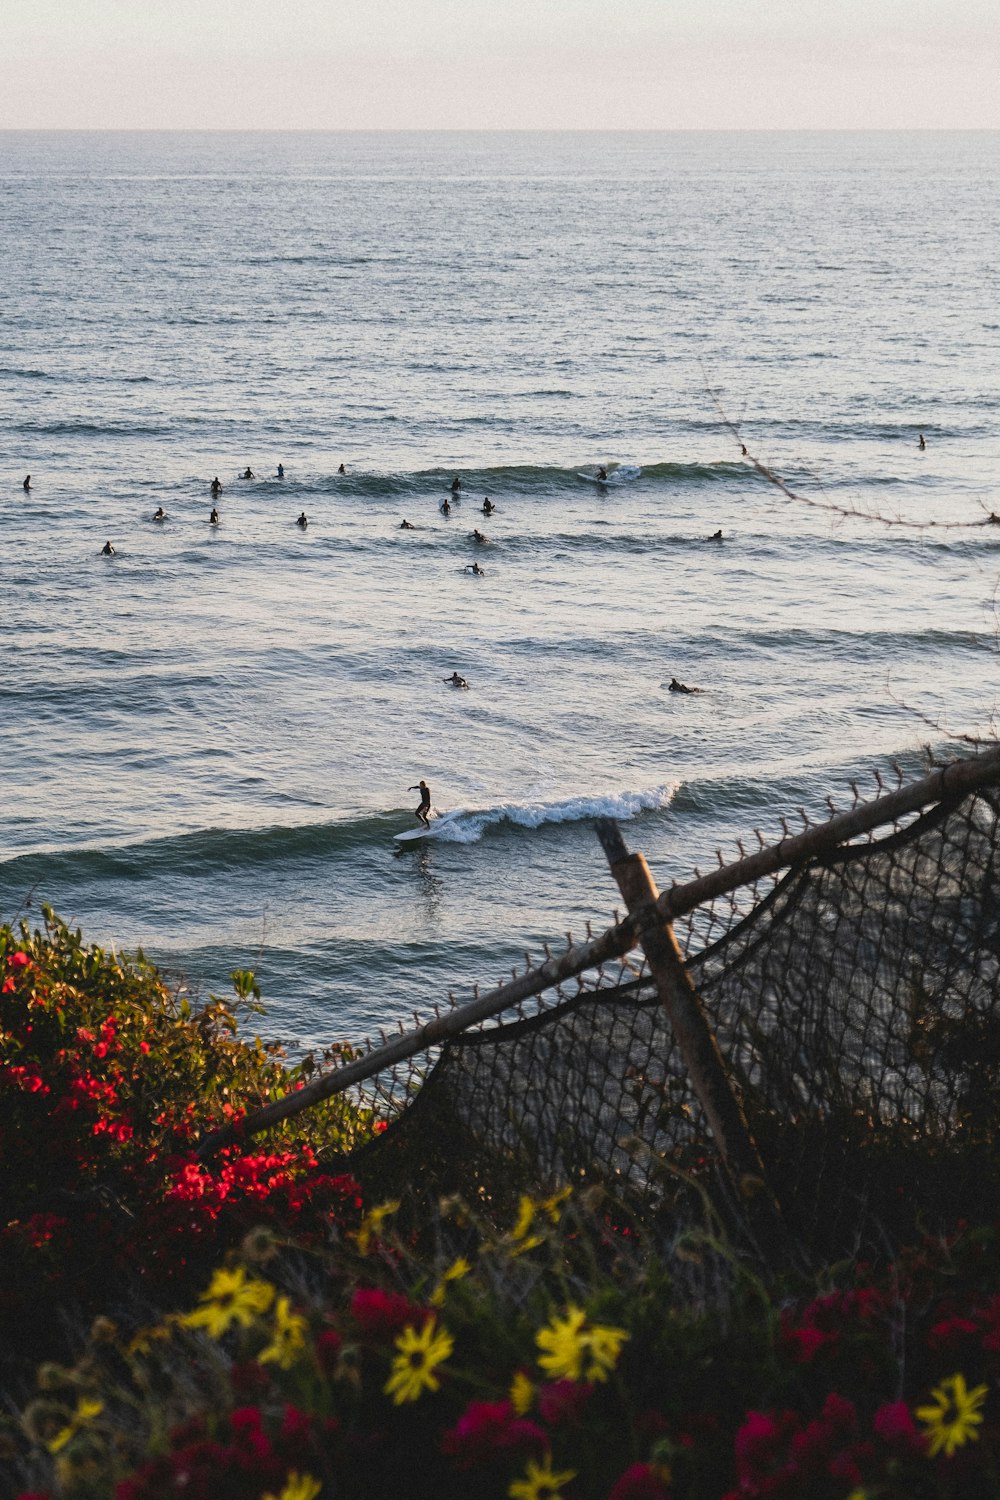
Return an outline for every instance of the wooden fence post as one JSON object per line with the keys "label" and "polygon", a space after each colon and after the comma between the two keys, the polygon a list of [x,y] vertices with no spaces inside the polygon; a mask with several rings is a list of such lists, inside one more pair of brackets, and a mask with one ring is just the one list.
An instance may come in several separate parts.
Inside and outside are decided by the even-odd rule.
{"label": "wooden fence post", "polygon": [[629,852],[616,822],[608,817],[595,820],[598,835],[614,877],[636,926],[661,1002],[667,1013],[693,1089],[704,1112],[724,1166],[758,1246],[771,1258],[785,1259],[789,1242],[779,1207],[768,1184],[766,1171],[741,1105],[730,1084],[715,1037],[703,1013],[698,996],[686,970],[671,925],[660,916],[656,906],[659,894],[643,855]]}

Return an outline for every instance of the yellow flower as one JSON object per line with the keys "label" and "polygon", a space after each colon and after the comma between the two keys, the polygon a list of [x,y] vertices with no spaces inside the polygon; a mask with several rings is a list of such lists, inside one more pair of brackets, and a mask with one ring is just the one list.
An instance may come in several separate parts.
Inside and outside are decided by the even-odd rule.
{"label": "yellow flower", "polygon": [[605,1381],[609,1373],[615,1369],[624,1343],[628,1340],[629,1336],[625,1330],[605,1325],[592,1325],[588,1333],[590,1362],[585,1371],[586,1379],[590,1381]]}
{"label": "yellow flower", "polygon": [[546,1454],[544,1465],[540,1465],[529,1459],[527,1463],[526,1479],[512,1482],[508,1490],[509,1500],[559,1500],[562,1488],[576,1477],[576,1471],[569,1470],[554,1474],[551,1468],[551,1455]]}
{"label": "yellow flower", "polygon": [[274,1287],[261,1280],[247,1278],[244,1268],[240,1267],[233,1271],[222,1269],[216,1271],[208,1289],[201,1297],[199,1307],[179,1320],[182,1325],[191,1328],[204,1327],[212,1338],[220,1338],[234,1322],[244,1327],[250,1326],[257,1316],[270,1308],[274,1298]]}
{"label": "yellow flower", "polygon": [[261,1500],[313,1500],[321,1494],[322,1484],[311,1475],[301,1475],[296,1471],[290,1471],[287,1476],[285,1486],[277,1497],[270,1493],[264,1495]]}
{"label": "yellow flower", "polygon": [[524,1416],[531,1408],[534,1402],[535,1394],[535,1385],[523,1370],[519,1370],[514,1375],[509,1392],[509,1399],[516,1416]]}
{"label": "yellow flower", "polygon": [[558,1224],[561,1214],[561,1205],[572,1195],[572,1187],[566,1186],[561,1190],[547,1198],[540,1201],[537,1205],[538,1212],[544,1212],[553,1224]]}
{"label": "yellow flower", "polygon": [[988,1386],[982,1385],[968,1391],[963,1374],[957,1374],[941,1381],[940,1385],[932,1389],[931,1398],[936,1404],[916,1408],[916,1415],[923,1425],[929,1442],[928,1457],[932,1459],[942,1452],[949,1458],[968,1441],[976,1440],[980,1436],[974,1429],[984,1421],[980,1409],[988,1393]]}
{"label": "yellow flower", "polygon": [[378,1235],[383,1221],[399,1210],[401,1200],[388,1200],[371,1209],[363,1218],[358,1230],[354,1237],[361,1255],[367,1255],[372,1238]]}
{"label": "yellow flower", "polygon": [[80,1398],[68,1425],[60,1430],[47,1444],[50,1453],[57,1454],[73,1439],[82,1427],[103,1411],[102,1401]]}
{"label": "yellow flower", "polygon": [[450,1355],[455,1341],[445,1328],[437,1329],[435,1319],[432,1315],[418,1333],[412,1325],[407,1325],[395,1341],[395,1346],[400,1352],[394,1360],[390,1376],[383,1389],[385,1394],[392,1395],[394,1404],[398,1405],[418,1399],[425,1389],[437,1391],[441,1383],[434,1372]]}
{"label": "yellow flower", "polygon": [[287,1370],[291,1368],[305,1345],[306,1318],[291,1312],[289,1299],[281,1295],[275,1305],[275,1320],[272,1341],[258,1356],[259,1363],[275,1362],[281,1369]]}
{"label": "yellow flower", "polygon": [[589,1381],[604,1381],[615,1367],[623,1345],[629,1336],[625,1330],[604,1325],[587,1325],[586,1315],[582,1309],[570,1304],[565,1319],[555,1318],[536,1335],[536,1343],[543,1352],[539,1357],[539,1366],[553,1379],[565,1378],[576,1381],[583,1377]]}
{"label": "yellow flower", "polygon": [[529,1236],[529,1231],[533,1224],[536,1212],[536,1205],[533,1199],[527,1195],[521,1195],[519,1202],[519,1211],[518,1218],[512,1230],[512,1238],[520,1243],[516,1254],[520,1254],[537,1246],[542,1243],[542,1237],[537,1235]]}
{"label": "yellow flower", "polygon": [[472,1270],[471,1263],[464,1257],[459,1257],[443,1273],[429,1300],[435,1306],[441,1307],[444,1303],[446,1294],[446,1287],[448,1283],[462,1278]]}

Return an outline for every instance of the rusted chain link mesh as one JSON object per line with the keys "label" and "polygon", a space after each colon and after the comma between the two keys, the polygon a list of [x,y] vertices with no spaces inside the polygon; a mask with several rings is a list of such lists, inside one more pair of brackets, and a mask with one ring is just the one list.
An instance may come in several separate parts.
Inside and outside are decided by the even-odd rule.
{"label": "rusted chain link mesh", "polygon": [[[675,924],[691,975],[755,1134],[780,1204],[800,1241],[825,1251],[851,1245],[860,1231],[886,1233],[1000,1208],[1000,1078],[1000,817],[1000,793],[991,787],[792,869],[765,891],[737,892]],[[436,1054],[403,1063],[366,1084],[366,1097],[395,1118],[377,1143],[355,1157],[363,1178],[388,1193],[411,1184],[439,1192],[457,1191],[505,1206],[515,1193],[548,1184],[595,1180],[609,1184],[645,1219],[691,1209],[702,1188],[717,1200],[722,1184],[712,1140],[638,949],[628,959],[585,974],[568,992],[549,992],[447,1041]]]}

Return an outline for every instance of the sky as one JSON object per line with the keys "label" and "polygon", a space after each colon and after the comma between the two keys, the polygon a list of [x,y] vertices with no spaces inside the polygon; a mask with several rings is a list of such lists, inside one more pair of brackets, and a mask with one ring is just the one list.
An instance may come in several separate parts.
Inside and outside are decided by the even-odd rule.
{"label": "sky", "polygon": [[994,0],[419,0],[1,0],[0,49],[7,63],[0,99],[1,129],[729,129],[1000,128],[1000,2]]}

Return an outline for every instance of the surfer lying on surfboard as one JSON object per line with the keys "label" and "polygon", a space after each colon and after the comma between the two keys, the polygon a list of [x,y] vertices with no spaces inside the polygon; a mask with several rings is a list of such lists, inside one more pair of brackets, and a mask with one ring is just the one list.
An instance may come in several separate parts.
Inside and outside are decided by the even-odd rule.
{"label": "surfer lying on surfboard", "polygon": [[408,790],[419,790],[421,794],[421,801],[414,815],[423,823],[425,827],[429,826],[429,816],[431,805],[431,797],[430,790],[426,782],[422,778],[418,785],[409,787]]}
{"label": "surfer lying on surfboard", "polygon": [[443,679],[444,682],[460,689],[468,689],[469,685],[465,678],[455,671],[450,676]]}

